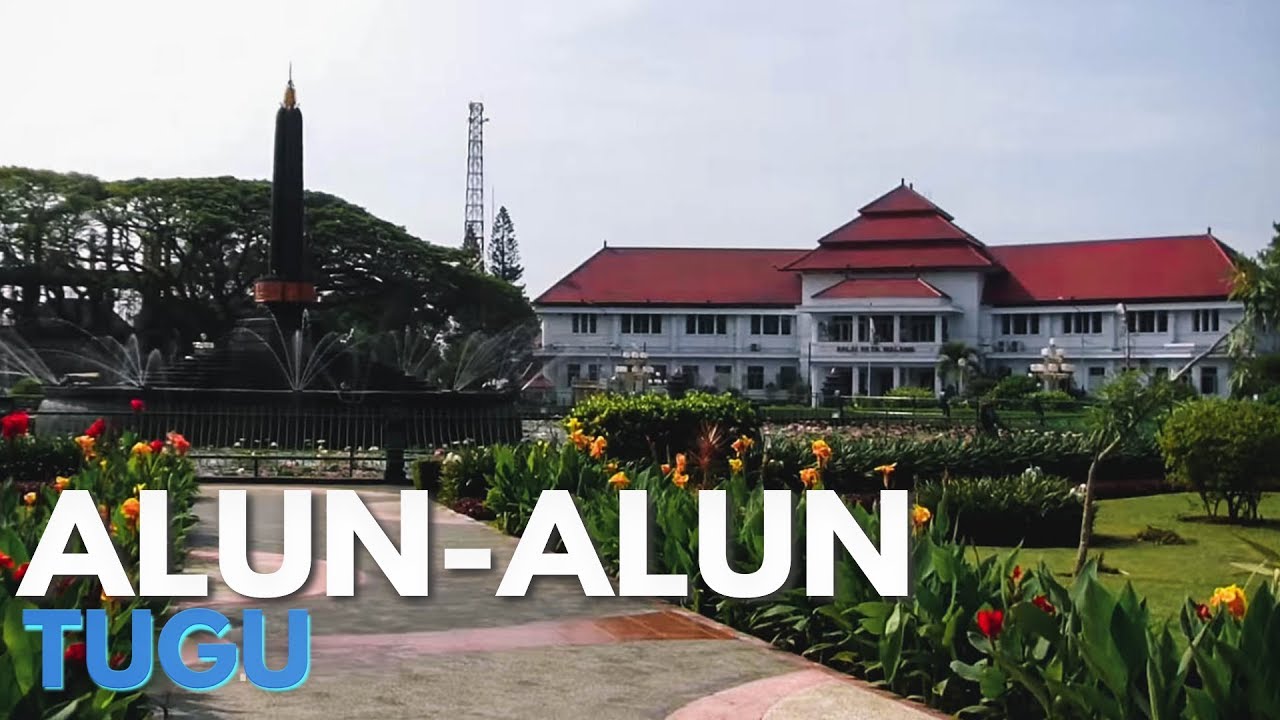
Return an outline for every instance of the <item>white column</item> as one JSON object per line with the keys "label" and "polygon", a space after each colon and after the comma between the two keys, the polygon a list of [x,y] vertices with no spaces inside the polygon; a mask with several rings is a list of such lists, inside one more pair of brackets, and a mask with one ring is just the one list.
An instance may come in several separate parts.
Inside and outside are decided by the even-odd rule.
{"label": "white column", "polygon": [[940,313],[935,316],[935,342],[941,344],[943,341],[942,325],[943,315]]}
{"label": "white column", "polygon": [[816,366],[811,364],[809,369],[810,387],[810,397],[811,407],[818,407],[818,395],[821,391],[821,383],[822,379],[820,369]]}
{"label": "white column", "polygon": [[898,387],[902,385],[901,378],[901,368],[898,364],[893,367],[893,386]]}

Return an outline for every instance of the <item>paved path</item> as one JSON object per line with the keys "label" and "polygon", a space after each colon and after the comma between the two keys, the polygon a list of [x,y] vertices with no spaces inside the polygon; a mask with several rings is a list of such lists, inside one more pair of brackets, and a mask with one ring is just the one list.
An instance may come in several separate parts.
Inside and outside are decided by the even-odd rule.
{"label": "paved path", "polygon": [[[358,582],[355,598],[328,598],[323,595],[323,533],[318,531],[312,583],[292,599],[252,603],[267,610],[269,641],[282,645],[283,612],[291,606],[311,609],[312,673],[302,688],[284,693],[263,692],[236,680],[210,693],[198,694],[157,688],[156,696],[169,718],[339,718],[388,720],[402,718],[591,718],[670,718],[674,720],[833,718],[905,720],[940,717],[888,697],[840,675],[672,605],[640,598],[585,598],[576,579],[539,578],[526,598],[493,597],[516,541],[489,527],[436,506],[431,531],[434,579],[430,598],[399,598],[369,557],[357,553]],[[251,487],[251,561],[259,571],[278,566],[281,548],[281,488]],[[193,540],[192,566],[214,575],[212,597],[200,604],[217,607],[238,623],[237,607],[249,604],[223,590],[216,579],[216,487],[209,487],[196,507],[202,521]],[[395,540],[399,534],[398,490],[361,488],[362,498]],[[492,571],[447,571],[442,568],[444,548],[493,548]],[[317,491],[314,527],[323,528],[322,490]],[[270,666],[280,666],[283,648],[269,645],[268,654]],[[238,627],[226,639],[238,640]]]}

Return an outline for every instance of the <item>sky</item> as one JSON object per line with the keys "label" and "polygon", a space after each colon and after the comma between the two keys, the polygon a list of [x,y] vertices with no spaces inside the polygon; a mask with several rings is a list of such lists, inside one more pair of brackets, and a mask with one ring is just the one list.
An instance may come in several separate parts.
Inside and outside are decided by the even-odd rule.
{"label": "sky", "polygon": [[433,243],[458,245],[463,233],[468,102],[484,102],[486,214],[507,205],[517,231],[529,295],[536,296],[607,242],[619,245],[805,248],[905,178],[989,245],[1212,232],[1237,250],[1253,253],[1269,241],[1280,207],[1280,4],[1273,0],[1202,2],[1171,0],[1055,3],[1015,0],[927,1],[599,0],[212,2],[0,2],[0,163],[93,174],[107,180],[139,177],[270,176],[273,121],[291,63],[305,120],[306,186],[343,197]]}

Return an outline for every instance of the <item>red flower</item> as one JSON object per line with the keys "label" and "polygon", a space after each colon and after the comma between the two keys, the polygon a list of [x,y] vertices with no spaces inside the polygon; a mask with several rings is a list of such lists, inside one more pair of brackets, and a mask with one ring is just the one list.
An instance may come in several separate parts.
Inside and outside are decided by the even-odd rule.
{"label": "red flower", "polygon": [[12,558],[1,550],[0,553],[0,569],[12,570],[14,567],[14,562]]}
{"label": "red flower", "polygon": [[106,428],[106,423],[102,418],[98,418],[87,428],[84,434],[89,437],[96,438],[102,435]]}
{"label": "red flower", "polygon": [[19,410],[0,418],[0,434],[6,439],[11,439],[27,434],[30,427],[30,416],[24,411]]}
{"label": "red flower", "polygon": [[13,577],[16,582],[21,582],[25,575],[29,567],[29,563],[24,563],[13,570]]}
{"label": "red flower", "polygon": [[998,610],[981,610],[977,613],[976,620],[980,630],[983,635],[990,639],[996,638],[1001,632],[1003,628],[1003,611]]}
{"label": "red flower", "polygon": [[160,453],[164,448],[165,443],[161,440],[153,440],[150,444],[150,448],[153,453]]}
{"label": "red flower", "polygon": [[145,404],[143,400],[138,398],[130,399],[130,405],[132,410],[136,413],[140,413],[145,411]]}
{"label": "red flower", "polygon": [[86,650],[85,643],[81,642],[77,642],[68,645],[64,653],[64,659],[75,662],[82,663],[86,661]]}
{"label": "red flower", "polygon": [[1018,584],[1022,578],[1023,572],[1020,565],[1016,565],[1012,571],[1011,575],[1011,579],[1014,584]]}
{"label": "red flower", "polygon": [[1047,614],[1052,615],[1056,614],[1056,609],[1052,603],[1048,599],[1046,595],[1042,594],[1033,597],[1032,604]]}
{"label": "red flower", "polygon": [[1209,621],[1212,617],[1212,612],[1208,605],[1201,603],[1202,604],[1197,604],[1196,611],[1197,616],[1204,621]]}
{"label": "red flower", "polygon": [[116,653],[111,656],[109,663],[113,669],[120,669],[125,665],[127,658],[123,653]]}

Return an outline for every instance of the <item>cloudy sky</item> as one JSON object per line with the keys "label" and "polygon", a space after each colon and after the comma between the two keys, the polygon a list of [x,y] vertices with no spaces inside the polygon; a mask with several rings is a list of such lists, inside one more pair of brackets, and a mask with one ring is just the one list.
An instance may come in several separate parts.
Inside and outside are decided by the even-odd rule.
{"label": "cloudy sky", "polygon": [[602,244],[806,247],[905,176],[987,244],[1202,232],[1207,226],[1235,248],[1252,252],[1266,243],[1280,211],[1280,11],[1278,2],[1048,2],[656,0],[393,2],[5,2],[0,3],[0,162],[121,178],[152,176],[269,175],[273,117],[291,60],[306,121],[307,187],[335,193],[435,243],[458,244],[463,228],[467,102],[486,104],[486,182],[515,220],[531,294],[539,293]]}

